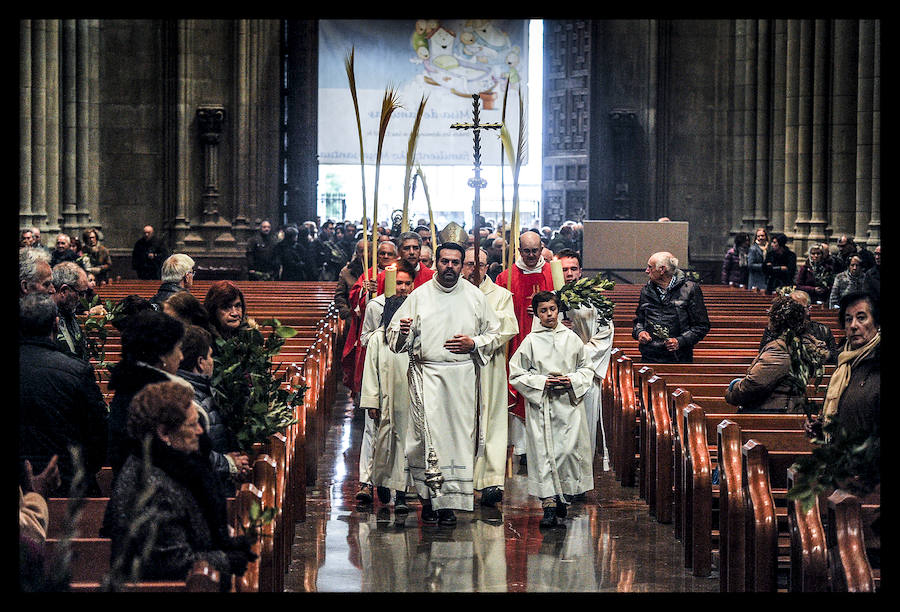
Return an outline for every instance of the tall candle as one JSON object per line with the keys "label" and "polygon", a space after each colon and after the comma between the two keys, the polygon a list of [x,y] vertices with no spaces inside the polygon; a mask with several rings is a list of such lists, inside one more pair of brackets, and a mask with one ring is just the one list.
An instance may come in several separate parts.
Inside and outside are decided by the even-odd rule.
{"label": "tall candle", "polygon": [[396,281],[397,267],[394,263],[385,268],[385,272],[384,293],[386,298],[394,296],[396,292]]}
{"label": "tall candle", "polygon": [[554,259],[550,261],[551,267],[551,272],[554,290],[557,291],[564,285],[564,277],[561,260]]}

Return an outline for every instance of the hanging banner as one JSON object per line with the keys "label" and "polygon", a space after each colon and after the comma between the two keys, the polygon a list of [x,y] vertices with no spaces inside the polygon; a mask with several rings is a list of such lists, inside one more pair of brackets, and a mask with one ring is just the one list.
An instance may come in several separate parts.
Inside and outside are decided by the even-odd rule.
{"label": "hanging banner", "polygon": [[[471,131],[450,129],[451,124],[473,122],[473,93],[480,96],[480,123],[500,122],[506,81],[509,85],[506,119],[511,134],[518,134],[518,101],[520,93],[527,100],[528,20],[424,20],[319,20],[319,74],[318,155],[320,164],[359,164],[359,144],[355,115],[345,67],[346,56],[354,49],[355,75],[364,140],[365,163],[374,165],[382,98],[386,87],[396,90],[403,107],[393,113],[383,144],[382,165],[405,165],[408,140],[422,96],[428,97],[419,132],[415,162],[424,165],[464,165],[473,163],[473,139]],[[500,165],[500,143],[496,135],[481,133],[482,165]]]}

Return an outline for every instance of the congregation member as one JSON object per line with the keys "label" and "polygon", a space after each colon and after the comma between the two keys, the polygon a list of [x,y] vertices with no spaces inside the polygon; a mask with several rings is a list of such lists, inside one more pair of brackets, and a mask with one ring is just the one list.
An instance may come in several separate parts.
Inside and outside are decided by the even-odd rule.
{"label": "congregation member", "polygon": [[163,303],[174,294],[184,291],[189,292],[193,286],[195,270],[195,262],[190,256],[180,253],[176,253],[167,258],[163,263],[161,269],[161,283],[155,295],[149,299],[156,308],[161,309]]}
{"label": "congregation member", "polygon": [[248,240],[246,254],[248,276],[249,280],[274,280],[277,274],[278,264],[275,248],[277,243],[277,238],[272,232],[272,226],[270,220],[262,220],[257,232]]}
{"label": "congregation member", "polygon": [[764,265],[767,279],[766,292],[770,294],[783,287],[792,285],[796,276],[796,255],[787,245],[788,237],[782,233],[772,233],[770,247],[766,254],[765,264]]}
{"label": "congregation member", "polygon": [[49,262],[50,257],[41,251],[27,247],[23,247],[19,251],[19,297],[33,293],[54,294],[55,290],[52,281],[52,269]]}
{"label": "congregation member", "polygon": [[18,441],[20,465],[26,460],[39,472],[47,467],[53,456],[57,456],[63,496],[68,494],[78,468],[69,450],[70,445],[79,449],[81,466],[85,472],[85,495],[97,496],[101,493],[95,476],[107,460],[107,407],[90,363],[58,349],[55,340],[56,303],[50,295],[35,293],[19,298],[19,420]]}
{"label": "congregation member", "polygon": [[858,246],[852,236],[845,235],[841,235],[836,244],[838,253],[834,256],[834,268],[835,274],[845,271],[849,268],[852,259],[855,255],[860,258],[861,267],[863,271],[870,269],[875,263],[874,255],[866,249]]}
{"label": "congregation member", "polygon": [[50,253],[50,263],[51,267],[55,267],[59,263],[66,261],[76,262],[78,258],[76,254],[71,248],[71,239],[66,233],[59,233],[56,238],[56,247]]}
{"label": "congregation member", "polygon": [[[798,289],[791,292],[788,296],[803,306],[805,313],[805,320],[802,333],[808,334],[825,343],[828,353],[827,364],[836,364],[840,348],[829,326],[810,317],[811,300],[809,295],[804,291]],[[762,335],[759,347],[760,351],[770,342],[778,337],[768,324]]]}
{"label": "congregation member", "polygon": [[726,253],[723,263],[721,274],[721,282],[728,285],[742,287],[747,285],[749,276],[748,257],[750,242],[749,234],[743,232],[739,232],[734,236],[733,245]]}
{"label": "congregation member", "polygon": [[845,295],[850,293],[863,291],[864,287],[864,274],[862,270],[862,260],[857,254],[850,257],[848,266],[845,270],[836,274],[834,280],[828,302],[829,308],[834,309],[839,308],[840,299]]}
{"label": "congregation member", "polygon": [[[422,503],[422,523],[455,526],[457,521],[454,510],[473,511],[473,461],[480,451],[481,440],[476,437],[476,415],[479,411],[477,369],[487,365],[489,358],[484,349],[495,342],[500,327],[498,319],[481,291],[460,277],[465,253],[465,231],[452,221],[441,233],[440,245],[436,253],[437,271],[431,280],[412,291],[394,316],[387,332],[389,346],[395,353],[408,352],[410,359],[410,426],[407,437],[407,458],[412,479]],[[430,470],[434,468],[440,470],[441,480]]]}
{"label": "congregation member", "polygon": [[89,292],[86,273],[83,268],[72,262],[63,262],[54,267],[52,273],[52,280],[55,291],[53,298],[57,305],[59,318],[58,322],[57,347],[75,357],[87,361],[90,357],[87,341],[77,317],[78,308],[80,300],[86,298]]}
{"label": "congregation member", "polygon": [[[131,446],[113,486],[104,517],[103,531],[111,540],[111,565],[124,567],[128,580],[184,580],[194,563],[203,559],[220,573],[222,591],[230,591],[233,576],[241,576],[257,555],[251,551],[252,541],[246,536],[229,536],[226,496],[201,449],[202,428],[191,385],[168,381],[148,385],[135,395],[127,414],[127,435],[136,442]],[[133,565],[139,568],[139,575],[130,575]]]}
{"label": "congregation member", "polygon": [[554,292],[539,292],[533,298],[533,309],[536,314],[531,333],[525,338],[509,361],[509,381],[526,399],[528,412],[526,418],[526,442],[528,461],[528,493],[541,499],[543,515],[539,523],[541,527],[554,527],[560,524],[558,520],[566,517],[572,498],[593,489],[592,455],[585,409],[583,405],[585,395],[593,384],[594,374],[585,344],[576,334],[561,323],[559,316],[560,297]]}
{"label": "congregation member", "polygon": [[35,592],[46,591],[52,587],[46,577],[46,540],[51,517],[47,500],[60,484],[60,477],[57,463],[58,457],[54,456],[43,471],[35,475],[29,461],[24,461],[25,483],[19,485],[19,588],[21,592]]}
{"label": "congregation member", "polygon": [[794,284],[797,290],[805,291],[813,301],[819,303],[827,303],[830,295],[835,276],[831,261],[826,261],[823,254],[823,250],[821,244],[814,244],[809,248],[806,261],[799,267]]}
{"label": "congregation member", "polygon": [[657,252],[650,257],[645,271],[649,277],[649,281],[641,290],[633,325],[632,337],[638,341],[642,361],[648,363],[660,362],[693,363],[693,347],[706,336],[710,329],[710,322],[700,286],[696,281],[688,279],[678,267],[678,259],[668,252]]}
{"label": "congregation member", "polygon": [[84,263],[85,270],[94,274],[98,285],[106,284],[110,280],[110,276],[112,269],[112,260],[109,251],[104,245],[100,244],[100,237],[98,231],[94,228],[88,228],[82,233],[83,253],[82,260]]}
{"label": "congregation member", "polygon": [[756,229],[753,242],[749,247],[747,256],[748,268],[748,279],[747,284],[748,288],[755,290],[766,290],[767,278],[765,272],[765,263],[767,252],[769,248],[769,241],[768,232],[764,226]]}
{"label": "congregation member", "polygon": [[[524,231],[519,238],[518,257],[508,268],[500,273],[495,280],[496,284],[511,291],[518,327],[518,334],[510,340],[507,352],[510,358],[532,328],[533,315],[531,299],[537,292],[554,290],[550,267],[541,256],[542,246],[540,235],[533,231]],[[513,454],[520,456],[519,463],[525,463],[525,399],[510,385],[509,412],[509,442],[513,447]]]}
{"label": "congregation member", "polygon": [[284,228],[283,239],[274,246],[274,256],[280,269],[277,279],[284,281],[304,281],[309,280],[307,273],[306,252],[304,246],[300,241],[299,230],[295,225],[289,225]]}
{"label": "congregation member", "polygon": [[235,336],[239,331],[248,327],[246,304],[243,292],[233,282],[226,280],[220,280],[212,283],[208,290],[203,304],[209,316],[210,322],[210,329],[214,336],[227,340]]}
{"label": "congregation member", "polygon": [[865,272],[864,279],[864,291],[872,294],[876,299],[880,299],[880,245],[875,247],[873,252],[874,258],[874,264],[870,269]]}
{"label": "congregation member", "polygon": [[466,250],[462,273],[465,279],[480,289],[498,319],[500,325],[496,341],[484,351],[490,355],[489,361],[480,371],[482,410],[478,426],[484,437],[483,453],[475,458],[473,487],[480,493],[480,504],[487,507],[495,507],[502,502],[505,486],[506,464],[508,445],[508,386],[506,345],[518,332],[518,323],[515,316],[512,292],[494,283],[487,274],[487,251],[478,248],[478,265],[476,265],[476,249],[470,248]]}
{"label": "congregation member", "polygon": [[790,296],[777,295],[769,309],[767,331],[772,338],[750,365],[745,376],[732,380],[725,395],[725,400],[730,404],[738,407],[738,413],[795,413],[802,414],[806,411],[807,397],[807,387],[811,375],[827,360],[828,352],[824,342],[807,333],[807,312],[805,306]]}
{"label": "congregation member", "polygon": [[[360,407],[363,411],[364,426],[360,449],[359,468],[360,487],[355,498],[363,506],[373,502],[373,487],[377,488],[379,499],[384,504],[389,502],[392,490],[401,492],[400,501],[405,502],[406,482],[408,474],[405,457],[405,443],[409,396],[407,384],[401,381],[401,366],[404,382],[408,367],[408,355],[396,355],[388,349],[384,336],[384,311],[388,297],[383,292],[367,303],[359,341],[365,352],[360,383]],[[396,275],[396,295],[404,299],[413,290],[416,271],[406,260],[399,260]],[[376,353],[369,357],[369,342],[374,337],[380,342],[372,347]],[[395,510],[403,513],[404,502],[397,508],[395,501]],[[382,420],[382,411],[388,416]],[[404,455],[401,460],[397,453]],[[386,395],[388,388],[392,392]]]}
{"label": "congregation member", "polygon": [[163,242],[155,233],[154,227],[149,224],[143,227],[142,236],[135,243],[132,250],[132,268],[136,272],[138,279],[147,280],[160,280],[162,264],[168,258],[168,250]]}
{"label": "congregation member", "polygon": [[434,255],[431,247],[429,243],[423,243],[420,252],[420,264],[429,269],[433,269],[434,261]]}
{"label": "congregation member", "polygon": [[[583,304],[578,307],[567,310],[562,317],[562,323],[577,334],[585,345],[590,363],[594,374],[593,383],[585,395],[584,404],[591,443],[591,458],[596,454],[598,423],[603,447],[603,465],[606,472],[609,468],[609,458],[606,443],[606,436],[602,421],[602,382],[608,370],[614,331],[613,321],[602,318],[598,313],[596,307],[590,304]],[[556,254],[561,264],[565,284],[580,280],[583,272],[581,254],[569,249],[563,249]]]}
{"label": "congregation member", "polygon": [[108,447],[108,459],[115,476],[119,472],[138,440],[129,437],[127,431],[129,407],[134,396],[147,385],[158,382],[175,381],[190,389],[190,384],[175,375],[182,360],[181,343],[185,328],[181,322],[161,312],[154,310],[142,310],[129,317],[121,333],[121,359],[110,368],[109,388],[114,394],[109,406]]}
{"label": "congregation member", "polygon": [[183,291],[170,296],[162,305],[162,312],[179,320],[186,326],[192,325],[200,327],[212,333],[209,315],[206,309],[196,296],[187,291]]}

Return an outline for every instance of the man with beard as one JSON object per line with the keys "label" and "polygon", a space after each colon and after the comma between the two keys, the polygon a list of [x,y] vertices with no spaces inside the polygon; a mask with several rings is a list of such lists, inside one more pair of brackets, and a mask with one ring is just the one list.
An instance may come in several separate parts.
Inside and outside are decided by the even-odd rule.
{"label": "man with beard", "polygon": [[393,352],[409,352],[410,416],[406,448],[410,473],[422,504],[422,523],[453,526],[458,522],[453,510],[471,511],[473,507],[473,461],[482,450],[483,435],[476,436],[477,415],[479,411],[479,372],[488,362],[500,330],[499,320],[482,292],[469,282],[460,279],[465,250],[465,231],[452,221],[441,233],[441,243],[436,253],[437,271],[431,280],[410,293],[393,318],[387,330],[388,343]]}
{"label": "man with beard", "polygon": [[476,457],[474,472],[474,488],[481,492],[481,505],[492,507],[502,501],[505,477],[508,439],[508,387],[505,346],[519,332],[514,310],[512,294],[506,289],[495,284],[486,273],[488,256],[484,249],[478,249],[480,263],[476,265],[476,249],[470,248],[466,251],[463,267],[463,274],[466,279],[481,290],[500,322],[500,331],[490,353],[488,364],[481,369],[482,410],[479,430],[484,432],[484,452]]}

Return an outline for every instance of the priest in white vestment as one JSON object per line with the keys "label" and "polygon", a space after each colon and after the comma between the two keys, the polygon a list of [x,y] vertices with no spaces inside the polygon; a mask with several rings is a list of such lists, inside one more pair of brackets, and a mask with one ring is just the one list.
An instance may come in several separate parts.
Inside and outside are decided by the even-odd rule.
{"label": "priest in white vestment", "polygon": [[[591,367],[594,372],[594,381],[584,400],[593,457],[596,452],[598,423],[602,442],[604,472],[609,470],[609,458],[602,418],[601,402],[602,394],[602,382],[606,375],[608,369],[613,338],[614,326],[612,320],[600,318],[596,308],[589,304],[584,304],[577,308],[566,311],[562,322],[578,335],[587,348]],[[582,264],[580,254],[570,249],[562,249],[555,256],[561,263],[565,284],[582,278]]]}
{"label": "priest in white vestment", "polygon": [[540,292],[533,297],[533,306],[536,317],[531,331],[509,361],[509,382],[526,399],[526,445],[528,456],[528,493],[541,499],[544,515],[539,524],[544,527],[557,525],[557,517],[566,517],[569,498],[593,489],[592,457],[586,416],[583,405],[584,397],[593,382],[593,374],[586,347],[579,337],[560,322],[558,315],[559,296],[551,292]]}
{"label": "priest in white vestment", "polygon": [[[480,411],[480,369],[487,365],[490,358],[488,353],[500,330],[499,320],[482,292],[460,276],[465,250],[465,234],[462,230],[460,240],[443,239],[436,253],[437,271],[433,278],[412,292],[394,316],[387,331],[388,344],[394,352],[409,352],[410,364],[410,418],[407,433],[407,460],[414,485],[423,505],[422,522],[451,526],[457,524],[454,509],[471,511],[473,507],[473,469],[476,455],[483,450],[483,431],[476,432],[477,415]],[[453,222],[441,233],[445,238],[452,226],[462,229]]]}
{"label": "priest in white vestment", "polygon": [[[383,313],[381,324],[370,334],[366,347],[366,355],[360,395],[360,407],[367,410],[367,416],[374,424],[371,441],[371,459],[369,477],[373,485],[381,492],[380,499],[387,496],[392,489],[395,493],[394,507],[397,514],[409,512],[406,502],[406,489],[409,476],[405,448],[409,398],[408,381],[408,355],[404,353],[395,353],[388,348],[385,338],[385,329],[395,311],[406,297],[407,291],[385,299],[382,295],[375,298],[381,300]],[[397,270],[397,284],[412,287],[413,280],[407,270]]]}
{"label": "priest in white vestment", "polygon": [[479,247],[481,265],[475,266],[475,249],[471,246],[466,252],[463,267],[463,276],[482,291],[500,321],[500,331],[496,341],[485,351],[491,353],[490,361],[481,371],[482,412],[479,426],[484,432],[485,443],[484,452],[476,457],[474,472],[474,488],[481,492],[481,505],[494,506],[502,500],[505,479],[508,442],[508,384],[505,345],[518,334],[518,322],[515,314],[512,292],[494,283],[487,274],[487,252]]}

